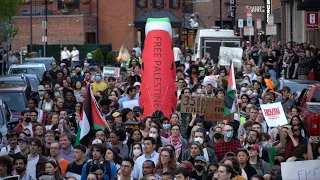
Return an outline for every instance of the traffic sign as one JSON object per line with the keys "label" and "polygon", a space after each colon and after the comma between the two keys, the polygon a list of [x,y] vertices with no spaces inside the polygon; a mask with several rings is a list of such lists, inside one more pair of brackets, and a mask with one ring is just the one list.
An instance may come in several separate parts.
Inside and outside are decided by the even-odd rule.
{"label": "traffic sign", "polygon": [[244,26],[244,36],[254,36],[254,27],[250,26]]}
{"label": "traffic sign", "polygon": [[270,24],[274,24],[274,18],[273,14],[270,14],[268,18],[268,22],[266,23]]}
{"label": "traffic sign", "polygon": [[244,19],[238,19],[238,28],[243,28],[244,25],[243,20]]}
{"label": "traffic sign", "polygon": [[252,17],[253,16],[248,16],[247,19],[247,26],[253,26]]}
{"label": "traffic sign", "polygon": [[261,19],[256,19],[256,27],[259,31],[262,27],[262,23]]}
{"label": "traffic sign", "polygon": [[319,27],[319,13],[317,12],[306,12],[306,28],[309,29],[318,29]]}
{"label": "traffic sign", "polygon": [[266,27],[266,35],[277,35],[277,26],[274,24],[267,24]]}

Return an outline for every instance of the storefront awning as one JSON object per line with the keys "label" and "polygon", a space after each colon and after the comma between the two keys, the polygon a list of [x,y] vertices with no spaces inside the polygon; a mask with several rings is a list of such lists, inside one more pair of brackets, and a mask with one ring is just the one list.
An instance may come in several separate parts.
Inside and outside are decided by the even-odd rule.
{"label": "storefront awning", "polygon": [[320,0],[305,0],[305,1],[298,3],[297,8],[297,10],[304,11],[320,11]]}
{"label": "storefront awning", "polygon": [[165,11],[157,11],[153,10],[151,11],[147,11],[145,12],[136,19],[134,23],[136,27],[144,27],[146,22],[148,18],[161,18],[168,17],[170,19],[171,25],[174,28],[180,28],[181,26],[181,21],[176,15],[169,11],[163,10]]}

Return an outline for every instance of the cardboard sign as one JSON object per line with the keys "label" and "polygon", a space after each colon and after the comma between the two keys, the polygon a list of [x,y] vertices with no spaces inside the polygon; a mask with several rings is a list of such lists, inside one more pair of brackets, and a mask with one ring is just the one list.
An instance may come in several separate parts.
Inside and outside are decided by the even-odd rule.
{"label": "cardboard sign", "polygon": [[8,176],[4,178],[1,179],[5,180],[19,180],[20,178],[20,176],[19,175],[15,175],[13,176]]}
{"label": "cardboard sign", "polygon": [[225,47],[221,46],[219,52],[219,56],[221,57],[219,62],[220,66],[230,66],[230,62],[232,59],[235,68],[240,68],[242,64],[242,56],[243,52],[242,48],[235,48]]}
{"label": "cardboard sign", "polygon": [[230,120],[234,120],[234,114],[231,114],[227,116],[224,116],[224,99],[214,98],[207,98],[206,102],[206,106],[205,117],[206,121],[215,121]]}
{"label": "cardboard sign", "polygon": [[285,162],[281,163],[281,171],[282,179],[285,180],[311,180],[311,179],[315,180],[319,180],[320,178],[320,160],[309,160],[305,161],[287,162]]}
{"label": "cardboard sign", "polygon": [[181,104],[181,113],[192,113],[194,112],[198,114],[204,114],[205,112],[206,101],[206,97],[202,96],[190,96],[182,95]]}
{"label": "cardboard sign", "polygon": [[278,103],[265,104],[261,104],[261,108],[265,119],[269,127],[277,127],[279,124],[280,126],[283,125],[288,124],[283,108],[281,102],[276,102]]}
{"label": "cardboard sign", "polygon": [[103,70],[103,76],[106,77],[111,77],[109,76],[116,77],[120,77],[120,68],[112,67],[104,67]]}

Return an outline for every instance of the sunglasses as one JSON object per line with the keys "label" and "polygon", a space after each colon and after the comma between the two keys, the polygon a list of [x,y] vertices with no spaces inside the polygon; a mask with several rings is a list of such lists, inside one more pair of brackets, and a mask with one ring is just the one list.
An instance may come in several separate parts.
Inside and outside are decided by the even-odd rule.
{"label": "sunglasses", "polygon": [[300,129],[295,129],[292,131],[296,132],[301,130]]}

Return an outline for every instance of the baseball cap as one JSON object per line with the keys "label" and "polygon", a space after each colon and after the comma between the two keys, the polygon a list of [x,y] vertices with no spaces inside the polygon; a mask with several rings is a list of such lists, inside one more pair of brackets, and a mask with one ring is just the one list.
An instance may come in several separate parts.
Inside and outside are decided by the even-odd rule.
{"label": "baseball cap", "polygon": [[122,114],[118,112],[115,112],[111,115],[115,118],[119,116],[122,115]]}
{"label": "baseball cap", "polygon": [[135,81],[134,86],[141,86],[141,83],[140,82],[136,82]]}
{"label": "baseball cap", "polygon": [[92,54],[91,53],[87,53],[87,59],[92,59]]}
{"label": "baseball cap", "polygon": [[126,125],[138,125],[138,122],[132,121],[133,120],[128,120],[123,124]]}
{"label": "baseball cap", "polygon": [[60,66],[63,67],[61,66],[66,66],[66,64],[65,63],[61,63]]}
{"label": "baseball cap", "polygon": [[206,157],[201,156],[197,156],[195,159],[195,161],[201,161],[207,163],[206,159],[204,158]]}
{"label": "baseball cap", "polygon": [[107,120],[112,120],[113,122],[114,118],[112,115],[107,115],[105,118]]}
{"label": "baseball cap", "polygon": [[23,137],[18,139],[18,141],[20,141],[29,142],[30,138],[26,136]]}
{"label": "baseball cap", "polygon": [[134,106],[136,107],[133,107],[133,112],[141,112],[142,109],[138,106]]}
{"label": "baseball cap", "polygon": [[253,144],[246,149],[250,150],[249,149],[257,150],[258,153],[260,149],[257,145]]}
{"label": "baseball cap", "polygon": [[39,85],[38,87],[38,91],[44,91],[45,89],[43,85]]}
{"label": "baseball cap", "polygon": [[101,144],[103,142],[99,139],[96,139],[92,141],[92,145],[97,144]]}

